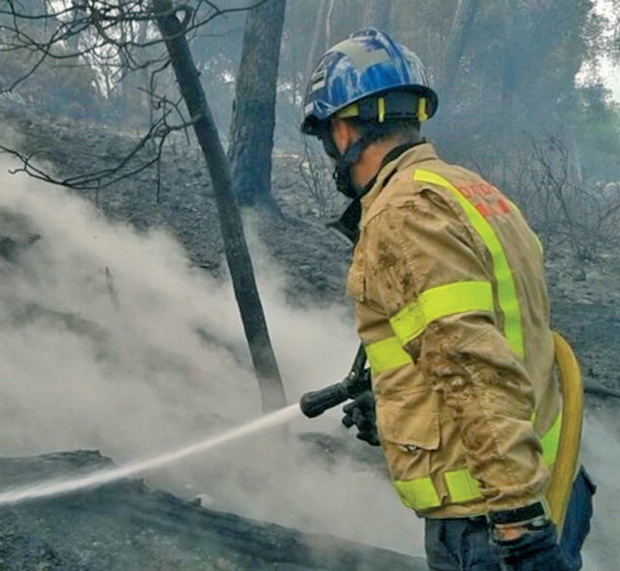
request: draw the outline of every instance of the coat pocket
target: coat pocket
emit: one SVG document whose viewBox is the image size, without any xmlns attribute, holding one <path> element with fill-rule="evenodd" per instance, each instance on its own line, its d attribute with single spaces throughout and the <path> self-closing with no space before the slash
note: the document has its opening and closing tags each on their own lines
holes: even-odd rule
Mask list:
<svg viewBox="0 0 620 571">
<path fill-rule="evenodd" d="M 378 399 L 376 410 L 380 438 L 391 475 L 395 481 L 409 481 L 421 478 L 427 478 L 432 472 L 433 458 L 441 443 L 439 417 L 434 407 L 433 392 L 428 390 L 422 390 L 392 399 Z"/>
<path fill-rule="evenodd" d="M 432 391 L 423 390 L 395 399 L 377 399 L 377 415 L 378 423 L 381 433 L 381 439 L 398 447 L 405 451 L 414 452 L 420 449 L 430 451 L 437 450 L 440 445 L 440 432 L 439 417 L 432 406 L 431 400 L 433 396 Z"/>
</svg>

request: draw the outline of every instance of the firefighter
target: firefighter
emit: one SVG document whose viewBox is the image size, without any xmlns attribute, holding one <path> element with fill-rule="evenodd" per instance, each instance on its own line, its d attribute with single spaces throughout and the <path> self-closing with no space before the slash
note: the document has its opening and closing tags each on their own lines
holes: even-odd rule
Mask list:
<svg viewBox="0 0 620 571">
<path fill-rule="evenodd" d="M 304 104 L 303 133 L 318 137 L 334 163 L 337 189 L 352 200 L 338 226 L 356 242 L 347 279 L 347 292 L 355 301 L 358 332 L 364 345 L 372 373 L 372 392 L 345 407 L 347 425 L 357 424 L 362 439 L 381 444 L 396 491 L 403 503 L 425 519 L 427 559 L 431 569 L 491 570 L 580 569 L 579 551 L 590 526 L 592 485 L 582 469 L 576 476 L 561 543 L 550 517 L 545 495 L 557 451 L 561 419 L 561 401 L 553 371 L 554 348 L 540 243 L 516 207 L 497 188 L 469 170 L 444 162 L 420 134 L 420 125 L 436 113 L 439 98 L 428 84 L 422 64 L 415 54 L 380 31 L 365 28 L 326 52 L 310 79 Z"/>
</svg>

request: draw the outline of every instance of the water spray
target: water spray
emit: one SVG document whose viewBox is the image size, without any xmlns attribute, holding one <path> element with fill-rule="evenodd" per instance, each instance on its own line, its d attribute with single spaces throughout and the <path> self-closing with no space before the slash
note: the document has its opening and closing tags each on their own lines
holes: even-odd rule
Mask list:
<svg viewBox="0 0 620 571">
<path fill-rule="evenodd" d="M 71 493 L 83 489 L 97 487 L 167 465 L 187 457 L 203 452 L 253 433 L 283 424 L 291 420 L 301 412 L 307 417 L 312 418 L 370 388 L 369 377 L 363 373 L 366 357 L 363 346 L 360 346 L 350 372 L 343 381 L 320 390 L 307 393 L 303 395 L 299 404 L 294 404 L 270 414 L 200 442 L 144 460 L 130 463 L 124 466 L 101 470 L 75 478 L 58 481 L 46 481 L 0 493 L 0 506 Z"/>
<path fill-rule="evenodd" d="M 119 467 L 96 471 L 90 474 L 62 481 L 46 481 L 28 486 L 7 491 L 0 493 L 0 506 L 71 493 L 83 489 L 96 487 L 152 470 L 196 454 L 203 452 L 253 433 L 287 423 L 300 414 L 299 404 L 294 404 L 275 412 L 205 440 L 183 448 L 161 454 L 155 457 L 131 463 Z"/>
</svg>

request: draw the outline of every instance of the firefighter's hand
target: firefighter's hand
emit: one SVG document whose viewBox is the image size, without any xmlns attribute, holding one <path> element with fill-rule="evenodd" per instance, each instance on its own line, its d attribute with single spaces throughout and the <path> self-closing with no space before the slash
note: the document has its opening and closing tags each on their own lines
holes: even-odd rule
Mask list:
<svg viewBox="0 0 620 571">
<path fill-rule="evenodd" d="M 573 569 L 566 560 L 557 542 L 557 536 L 554 524 L 547 520 L 534 527 L 524 527 L 514 526 L 514 528 L 506 527 L 498 533 L 497 529 L 492 530 L 493 541 L 496 547 L 502 571 L 537 571 L 543 569 L 550 571 L 569 571 Z"/>
<path fill-rule="evenodd" d="M 364 392 L 342 408 L 345 415 L 342 419 L 342 423 L 348 428 L 354 425 L 358 428 L 357 438 L 365 441 L 372 446 L 376 446 L 380 445 L 376 425 L 375 401 L 372 391 L 370 390 Z"/>
</svg>

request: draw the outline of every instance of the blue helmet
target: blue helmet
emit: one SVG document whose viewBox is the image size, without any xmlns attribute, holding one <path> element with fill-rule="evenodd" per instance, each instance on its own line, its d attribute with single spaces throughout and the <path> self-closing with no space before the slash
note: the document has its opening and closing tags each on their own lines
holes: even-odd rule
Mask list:
<svg viewBox="0 0 620 571">
<path fill-rule="evenodd" d="M 395 42 L 386 34 L 370 27 L 354 33 L 346 40 L 334 46 L 324 54 L 310 79 L 304 102 L 302 130 L 305 134 L 317 135 L 319 126 L 335 113 L 342 117 L 356 117 L 363 120 L 377 120 L 381 122 L 387 118 L 416 119 L 421 122 L 433 116 L 436 110 L 438 101 L 436 93 L 429 87 L 423 65 L 419 58 L 407 48 Z"/>
</svg>

